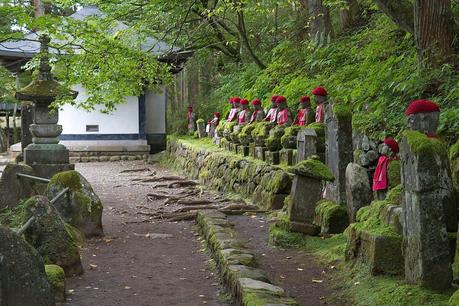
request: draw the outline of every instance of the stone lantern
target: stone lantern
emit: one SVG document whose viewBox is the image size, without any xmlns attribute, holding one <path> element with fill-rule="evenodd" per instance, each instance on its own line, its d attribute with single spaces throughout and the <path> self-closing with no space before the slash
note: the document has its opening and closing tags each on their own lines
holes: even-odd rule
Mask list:
<svg viewBox="0 0 459 306">
<path fill-rule="evenodd" d="M 48 45 L 50 41 L 49 36 L 43 35 L 40 38 L 41 44 L 40 57 L 40 63 L 37 75 L 33 81 L 24 88 L 16 92 L 16 99 L 23 101 L 32 101 L 35 109 L 33 121 L 29 128 L 32 135 L 32 144 L 28 145 L 24 150 L 24 162 L 33 167 L 37 176 L 49 178 L 56 173 L 69 170 L 74 170 L 74 165 L 69 164 L 69 151 L 65 146 L 59 143 L 59 136 L 62 132 L 62 125 L 57 125 L 58 119 L 58 110 L 50 111 L 49 107 L 51 103 L 64 94 L 75 98 L 78 92 L 65 92 L 61 84 L 54 79 L 51 73 L 51 68 L 49 64 L 48 51 Z"/>
</svg>

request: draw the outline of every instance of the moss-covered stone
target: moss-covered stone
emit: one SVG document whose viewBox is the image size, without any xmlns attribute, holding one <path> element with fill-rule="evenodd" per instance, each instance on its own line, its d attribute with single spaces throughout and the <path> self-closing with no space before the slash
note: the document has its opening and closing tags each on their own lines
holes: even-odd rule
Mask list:
<svg viewBox="0 0 459 306">
<path fill-rule="evenodd" d="M 450 148 L 449 152 L 449 156 L 451 165 L 452 172 L 453 182 L 455 185 L 459 185 L 459 140 Z"/>
<path fill-rule="evenodd" d="M 200 118 L 195 122 L 198 124 L 204 124 L 205 122 L 205 120 L 201 118 Z"/>
<path fill-rule="evenodd" d="M 297 136 L 302 127 L 300 126 L 295 126 L 286 127 L 284 135 L 281 138 L 281 143 L 283 148 L 286 149 L 296 149 L 297 147 Z"/>
<path fill-rule="evenodd" d="M 49 284 L 50 284 L 53 290 L 56 302 L 65 302 L 65 273 L 63 269 L 59 266 L 57 265 L 45 265 L 45 270 Z"/>
<path fill-rule="evenodd" d="M 266 147 L 267 145 L 269 151 L 273 152 L 274 151 L 279 151 L 282 147 L 281 141 L 282 137 L 284 134 L 286 127 L 281 125 L 278 125 L 271 129 L 269 133 L 269 137 L 266 140 Z"/>
<path fill-rule="evenodd" d="M 82 232 L 87 237 L 103 235 L 102 222 L 102 217 L 103 207 L 100 200 L 87 180 L 82 175 L 75 171 L 68 171 L 59 173 L 52 177 L 45 193 L 48 198 L 52 199 L 64 189 L 69 188 L 70 192 L 70 196 L 63 196 L 53 204 L 58 210 L 66 222 L 67 222 Z"/>
<path fill-rule="evenodd" d="M 416 131 L 407 130 L 403 132 L 403 134 L 407 140 L 411 150 L 415 154 L 424 157 L 425 162 L 431 162 L 434 164 L 435 155 L 439 156 L 443 159 L 447 160 L 447 150 L 446 146 L 443 142 L 436 138 L 432 138 L 420 132 Z"/>
<path fill-rule="evenodd" d="M 448 302 L 448 306 L 459 306 L 459 290 L 457 290 L 451 297 Z"/>
<path fill-rule="evenodd" d="M 342 233 L 346 229 L 349 224 L 347 210 L 346 206 L 337 203 L 332 201 L 326 200 L 321 200 L 317 205 L 315 211 L 316 214 L 314 222 L 317 225 L 321 227 L 321 232 L 325 234 L 335 234 Z"/>
<path fill-rule="evenodd" d="M 238 135 L 240 143 L 246 146 L 248 146 L 253 141 L 252 136 L 252 132 L 255 128 L 256 127 L 254 123 L 250 124 L 248 124 L 243 127 L 241 131 Z"/>
<path fill-rule="evenodd" d="M 395 160 L 391 161 L 388 167 L 388 173 L 387 171 L 389 188 L 392 188 L 401 184 L 401 164 L 399 160 Z"/>
<path fill-rule="evenodd" d="M 35 220 L 25 233 L 25 238 L 40 254 L 43 257 L 45 264 L 55 264 L 61 266 L 68 276 L 81 274 L 83 271 L 80 258 L 79 249 L 77 243 L 68 230 L 58 212 L 54 207 L 50 205 L 49 200 L 45 197 L 39 195 L 28 200 L 25 205 L 29 209 L 24 216 L 23 224 L 31 217 L 34 216 Z"/>
<path fill-rule="evenodd" d="M 263 147 L 266 145 L 265 142 L 269 135 L 271 129 L 277 125 L 275 123 L 263 121 L 264 122 L 259 122 L 255 123 L 255 127 L 252 132 L 252 138 L 257 146 L 261 146 Z"/>
<path fill-rule="evenodd" d="M 219 123 L 223 125 L 223 134 L 224 138 L 228 140 L 228 141 L 232 141 L 232 135 L 234 128 L 237 124 L 237 122 L 236 121 L 228 122 L 226 121 L 222 123 Z"/>
<path fill-rule="evenodd" d="M 298 175 L 309 177 L 320 180 L 327 181 L 334 181 L 334 177 L 333 174 L 329 168 L 319 160 L 315 159 L 308 159 L 300 162 L 289 170 L 290 171 Z"/>
<path fill-rule="evenodd" d="M 21 200 L 24 200 L 36 194 L 36 182 L 32 180 L 18 177 L 17 174 L 20 173 L 30 175 L 34 175 L 34 171 L 30 166 L 23 164 L 15 164 L 11 163 L 6 166 L 4 170 L 1 174 L 0 183 L 0 209 L 5 208 L 13 208 L 21 202 Z"/>
</svg>

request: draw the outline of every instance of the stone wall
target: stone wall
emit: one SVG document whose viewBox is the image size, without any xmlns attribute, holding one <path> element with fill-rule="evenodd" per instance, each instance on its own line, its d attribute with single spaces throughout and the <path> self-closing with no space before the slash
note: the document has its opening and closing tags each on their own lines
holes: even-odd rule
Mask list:
<svg viewBox="0 0 459 306">
<path fill-rule="evenodd" d="M 286 169 L 279 166 L 274 166 L 261 161 L 226 151 L 215 146 L 201 147 L 186 140 L 174 138 L 170 138 L 168 142 L 168 146 L 167 150 L 169 163 L 177 169 L 185 172 L 190 176 L 201 181 L 205 186 L 209 186 L 223 192 L 232 192 L 237 193 L 252 199 L 254 203 L 265 209 L 279 209 L 283 207 L 284 200 L 290 193 L 293 175 L 287 172 Z"/>
</svg>

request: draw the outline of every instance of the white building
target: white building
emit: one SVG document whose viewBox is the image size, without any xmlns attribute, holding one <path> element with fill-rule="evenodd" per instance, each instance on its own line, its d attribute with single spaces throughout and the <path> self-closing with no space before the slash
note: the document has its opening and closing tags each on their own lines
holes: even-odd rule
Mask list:
<svg viewBox="0 0 459 306">
<path fill-rule="evenodd" d="M 163 85 L 160 92 L 146 91 L 139 97 L 131 96 L 125 98 L 125 103 L 118 105 L 116 110 L 109 114 L 104 114 L 98 111 L 88 112 L 70 105 L 65 105 L 59 113 L 59 124 L 63 126 L 63 132 L 61 136 L 61 143 L 67 146 L 71 155 L 91 155 L 95 152 L 99 155 L 107 155 L 130 154 L 135 155 L 158 152 L 164 150 L 166 145 L 166 112 L 167 90 Z M 24 64 L 39 52 L 40 44 L 36 41 L 14 41 L 0 44 L 0 63 L 12 72 L 18 72 Z M 190 52 L 178 52 L 174 50 L 166 56 L 162 56 L 160 60 L 173 64 L 173 72 L 177 73 L 181 70 L 181 66 L 191 54 Z M 168 46 L 149 37 L 142 47 L 143 51 L 150 49 L 156 54 L 161 55 L 170 50 Z M 103 14 L 98 8 L 92 6 L 81 9 L 69 17 L 82 20 L 88 16 L 99 16 Z M 85 90 L 81 85 L 77 85 L 73 88 L 79 93 L 76 99 L 81 101 L 88 98 Z M 125 24 L 118 22 L 115 30 L 128 28 Z M 20 152 L 20 144 L 15 144 L 10 150 Z M 29 34 L 33 36 L 36 38 L 36 34 Z"/>
</svg>

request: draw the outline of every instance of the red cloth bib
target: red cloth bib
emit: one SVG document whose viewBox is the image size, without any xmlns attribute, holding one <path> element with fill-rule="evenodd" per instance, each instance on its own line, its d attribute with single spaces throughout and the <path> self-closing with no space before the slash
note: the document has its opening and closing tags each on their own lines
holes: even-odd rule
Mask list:
<svg viewBox="0 0 459 306">
<path fill-rule="evenodd" d="M 387 175 L 388 171 L 388 167 L 392 159 L 384 155 L 379 158 L 377 167 L 376 168 L 373 178 L 373 188 L 372 186 L 373 191 L 384 190 L 388 188 L 388 180 Z"/>
<path fill-rule="evenodd" d="M 287 110 L 286 108 L 279 111 L 277 117 L 277 123 L 280 125 L 287 123 L 289 119 L 288 114 L 288 108 Z"/>
<path fill-rule="evenodd" d="M 315 117 L 316 122 L 324 122 L 324 103 L 317 105 Z"/>
<path fill-rule="evenodd" d="M 306 109 L 300 109 L 297 114 L 294 124 L 295 125 L 301 126 L 305 126 L 306 120 L 308 114 L 308 110 Z"/>
</svg>

